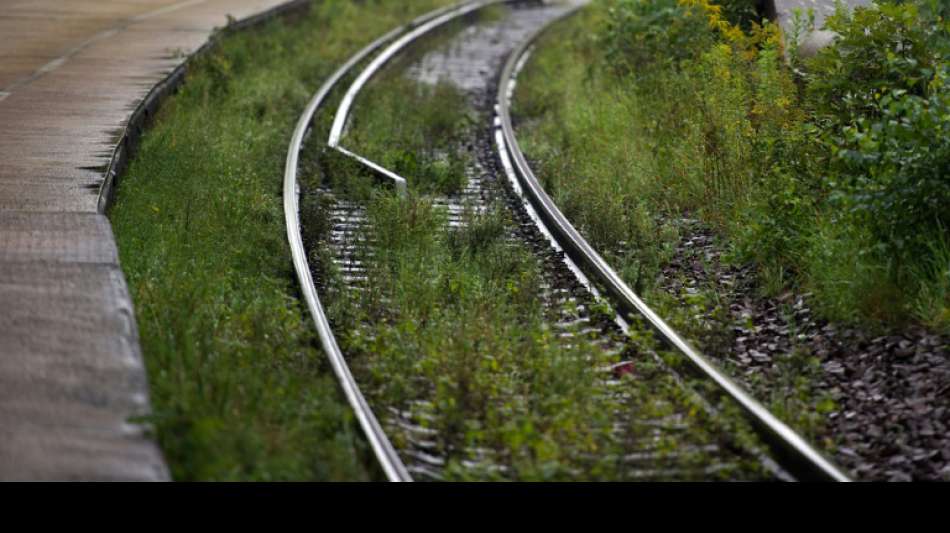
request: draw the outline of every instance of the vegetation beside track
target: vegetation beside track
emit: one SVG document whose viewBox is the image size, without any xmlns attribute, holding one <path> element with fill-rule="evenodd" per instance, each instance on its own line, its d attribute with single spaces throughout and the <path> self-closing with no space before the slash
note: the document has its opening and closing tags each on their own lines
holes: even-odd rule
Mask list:
<svg viewBox="0 0 950 533">
<path fill-rule="evenodd" d="M 682 446 L 684 441 L 694 445 L 719 444 L 717 425 L 671 377 L 648 358 L 636 362 L 636 370 L 624 376 L 621 384 L 611 387 L 610 366 L 619 362 L 619 354 L 605 352 L 592 337 L 580 334 L 566 341 L 552 325 L 552 314 L 544 309 L 540 264 L 521 242 L 512 239 L 510 214 L 499 203 L 483 214 L 468 213 L 464 227 L 449 228 L 446 210 L 434 203 L 434 196 L 411 189 L 406 199 L 380 191 L 369 192 L 362 198 L 374 231 L 369 291 L 332 291 L 326 303 L 340 343 L 373 409 L 385 418 L 399 411 L 434 434 L 439 454 L 447 461 L 441 475 L 447 480 L 620 480 L 636 473 L 620 459 L 627 453 L 655 451 L 659 460 L 701 480 L 720 475 L 724 480 L 760 475 L 757 463 L 732 463 L 719 472 L 705 472 L 711 457 L 700 448 Z M 657 440 L 651 427 L 635 422 L 662 419 L 684 425 L 683 439 L 666 436 Z M 388 423 L 388 434 L 399 450 L 411 448 L 406 433 Z M 322 274 L 330 287 L 343 285 L 338 273 L 329 268 Z M 653 479 L 663 479 L 663 472 L 654 472 Z M 351 172 L 350 179 L 368 179 Z M 313 263 L 329 266 L 328 258 Z M 625 397 L 615 394 L 622 387 Z"/>
<path fill-rule="evenodd" d="M 601 0 L 548 36 L 526 68 L 517 93 L 515 110 L 526 152 L 542 165 L 544 182 L 560 206 L 598 248 L 605 251 L 631 285 L 648 295 L 678 233 L 671 219 L 691 212 L 728 239 L 734 261 L 755 263 L 764 293 L 776 295 L 790 288 L 814 293 L 813 303 L 825 318 L 877 330 L 896 329 L 914 321 L 942 331 L 950 331 L 950 237 L 948 233 L 950 100 L 947 8 L 937 1 L 879 2 L 879 7 L 835 15 L 827 24 L 843 38 L 814 58 L 782 60 L 782 42 L 774 25 L 758 26 L 750 1 L 662 0 Z"/>
<path fill-rule="evenodd" d="M 879 9 L 859 9 L 853 16 L 841 13 L 828 22 L 843 38 L 813 59 L 799 58 L 792 50 L 786 63 L 776 27 L 758 25 L 751 1 L 601 0 L 545 35 L 521 76 L 514 103 L 519 139 L 558 205 L 638 292 L 677 328 L 712 355 L 733 352 L 735 331 L 753 329 L 752 323 L 731 323 L 729 295 L 714 283 L 699 283 L 674 300 L 656 280 L 671 281 L 660 269 L 672 259 L 696 266 L 709 259 L 673 257 L 683 241 L 683 219 L 699 219 L 726 244 L 725 262 L 755 267 L 759 291 L 779 302 L 779 313 L 792 316 L 791 302 L 781 303 L 788 294 L 810 294 L 810 304 L 822 317 L 873 332 L 894 331 L 916 322 L 942 332 L 950 329 L 950 236 L 947 232 L 947 129 L 950 125 L 950 90 L 947 85 L 948 8 L 929 0 L 897 4 L 881 2 Z M 721 359 L 727 370 L 742 372 L 770 409 L 809 438 L 823 436 L 826 416 L 837 409 L 830 392 L 813 386 L 822 371 L 819 356 L 793 343 L 792 352 L 772 361 L 781 382 L 761 387 L 761 379 Z M 831 451 L 835 444 L 826 438 L 819 442 Z"/>
<path fill-rule="evenodd" d="M 120 182 L 111 215 L 124 270 L 130 285 L 150 381 L 153 410 L 151 420 L 176 480 L 360 480 L 377 475 L 362 461 L 368 452 L 322 352 L 317 348 L 310 319 L 296 296 L 296 280 L 286 242 L 281 199 L 283 162 L 293 125 L 312 93 L 336 67 L 368 41 L 419 14 L 450 2 L 446 0 L 416 0 L 404 2 L 326 0 L 314 3 L 308 15 L 293 23 L 274 21 L 261 29 L 230 36 L 191 66 L 183 90 L 164 105 L 153 128 L 144 135 L 139 153 Z"/>
</svg>

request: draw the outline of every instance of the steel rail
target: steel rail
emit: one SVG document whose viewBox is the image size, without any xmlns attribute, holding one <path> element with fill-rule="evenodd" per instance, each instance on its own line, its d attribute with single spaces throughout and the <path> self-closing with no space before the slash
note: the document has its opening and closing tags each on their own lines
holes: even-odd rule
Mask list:
<svg viewBox="0 0 950 533">
<path fill-rule="evenodd" d="M 832 481 L 850 481 L 847 475 L 824 457 L 792 429 L 776 417 L 694 348 L 637 296 L 634 292 L 580 234 L 566 218 L 540 184 L 523 154 L 513 129 L 510 111 L 510 103 L 518 71 L 529 48 L 550 24 L 534 32 L 512 52 L 502 72 L 496 102 L 498 117 L 497 125 L 505 142 L 498 146 L 500 158 L 511 160 L 522 188 L 537 212 L 571 258 L 586 271 L 588 276 L 598 282 L 610 298 L 625 314 L 643 316 L 661 339 L 684 355 L 700 374 L 714 383 L 732 400 L 740 406 L 766 443 L 782 461 L 784 467 L 799 480 Z M 563 16 L 577 12 L 579 6 Z"/>
<path fill-rule="evenodd" d="M 405 193 L 407 182 L 405 178 L 364 157 L 343 148 L 340 144 L 344 129 L 355 99 L 369 80 L 373 77 L 394 57 L 405 48 L 430 32 L 460 17 L 493 4 L 503 3 L 511 0 L 475 0 L 462 3 L 448 9 L 444 9 L 398 39 L 372 60 L 349 87 L 339 105 L 328 137 L 327 146 L 367 167 L 376 174 L 393 182 L 399 193 Z"/>
<path fill-rule="evenodd" d="M 366 47 L 354 56 L 327 80 L 309 102 L 298 121 L 291 139 L 286 160 L 283 191 L 286 228 L 294 265 L 302 291 L 315 326 L 322 346 L 363 431 L 387 479 L 391 481 L 412 481 L 409 473 L 382 429 L 351 373 L 337 342 L 318 296 L 303 243 L 299 215 L 299 190 L 297 176 L 299 155 L 305 137 L 314 115 L 338 81 L 360 61 L 403 30 L 397 28 Z"/>
<path fill-rule="evenodd" d="M 283 190 L 287 236 L 298 280 L 323 348 L 376 458 L 389 481 L 404 482 L 412 481 L 410 474 L 386 435 L 352 375 L 333 333 L 315 287 L 301 234 L 299 212 L 299 189 L 297 177 L 300 151 L 314 116 L 332 90 L 347 73 L 386 43 L 412 28 L 452 10 L 458 6 L 448 6 L 423 15 L 405 25 L 396 28 L 372 42 L 351 57 L 328 78 L 310 100 L 299 118 L 290 141 L 285 166 Z"/>
<path fill-rule="evenodd" d="M 390 31 L 369 44 L 352 56 L 327 79 L 313 96 L 298 119 L 289 145 L 285 166 L 283 190 L 285 219 L 292 258 L 300 286 L 323 348 L 376 458 L 388 480 L 398 482 L 412 481 L 411 476 L 389 440 L 355 380 L 340 349 L 316 290 L 301 233 L 299 213 L 299 187 L 297 178 L 300 152 L 315 115 L 336 85 L 357 65 L 362 62 L 388 42 L 405 33 L 415 37 L 399 39 L 404 44 L 391 53 L 389 58 L 409 43 L 436 27 L 457 17 L 500 0 L 473 2 L 467 1 L 434 10 Z M 405 191 L 405 179 L 368 160 L 341 147 L 330 145 L 337 151 L 367 166 L 376 173 L 381 174 L 394 182 L 398 190 Z M 350 98 L 350 103 L 355 96 L 357 89 Z M 378 64 L 376 70 L 382 66 L 383 62 Z"/>
</svg>

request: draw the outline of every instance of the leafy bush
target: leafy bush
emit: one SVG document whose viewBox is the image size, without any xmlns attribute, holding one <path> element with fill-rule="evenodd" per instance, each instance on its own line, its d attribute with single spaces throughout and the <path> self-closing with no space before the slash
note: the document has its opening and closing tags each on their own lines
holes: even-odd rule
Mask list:
<svg viewBox="0 0 950 533">
<path fill-rule="evenodd" d="M 934 30 L 921 16 L 917 5 L 882 2 L 871 8 L 858 7 L 851 13 L 842 9 L 827 20 L 827 28 L 841 36 L 834 45 L 824 49 L 806 65 L 809 71 L 808 86 L 811 102 L 818 114 L 839 124 L 876 114 L 881 90 L 901 89 L 918 96 L 925 96 L 929 82 L 942 59 L 932 45 Z"/>
<path fill-rule="evenodd" d="M 824 126 L 826 142 L 834 156 L 830 170 L 835 201 L 847 208 L 856 218 L 855 222 L 868 227 L 876 238 L 875 251 L 902 259 L 916 260 L 929 249 L 929 242 L 950 225 L 950 173 L 950 89 L 947 85 L 949 73 L 945 52 L 946 31 L 933 18 L 922 15 L 917 5 L 883 2 L 875 8 L 858 8 L 852 15 L 842 12 L 829 19 L 829 27 L 841 35 L 837 44 L 819 54 L 811 64 L 809 88 L 818 123 Z"/>
<path fill-rule="evenodd" d="M 756 24 L 761 24 L 763 19 L 762 6 L 763 2 L 760 0 L 717 0 L 715 3 L 721 6 L 722 14 L 728 21 L 749 31 Z"/>
<path fill-rule="evenodd" d="M 950 16 L 950 3 L 948 3 L 944 0 L 925 0 L 920 2 L 921 11 L 927 19 L 936 24 L 946 23 L 946 19 Z"/>
<path fill-rule="evenodd" d="M 675 62 L 690 58 L 713 42 L 712 34 L 701 11 L 689 7 L 679 0 L 611 0 L 608 4 L 608 18 L 601 39 L 607 61 L 617 72 L 631 72 L 640 67 L 656 62 Z"/>
<path fill-rule="evenodd" d="M 944 67 L 941 74 L 932 81 L 930 94 L 924 98 L 900 88 L 889 88 L 879 92 L 872 118 L 859 118 L 853 126 L 844 127 L 841 135 L 834 139 L 840 183 L 840 197 L 862 223 L 870 227 L 880 241 L 878 247 L 880 251 L 910 257 L 926 251 L 928 242 L 950 225 L 950 93 L 945 86 L 947 73 Z"/>
</svg>

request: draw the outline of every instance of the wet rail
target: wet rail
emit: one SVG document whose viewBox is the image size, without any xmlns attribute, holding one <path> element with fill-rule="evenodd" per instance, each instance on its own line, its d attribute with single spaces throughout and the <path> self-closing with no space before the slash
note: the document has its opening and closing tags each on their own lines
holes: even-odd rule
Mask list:
<svg viewBox="0 0 950 533">
<path fill-rule="evenodd" d="M 315 114 L 323 106 L 331 92 L 353 69 L 385 45 L 401 36 L 389 49 L 407 40 L 406 36 L 417 38 L 436 27 L 485 5 L 499 2 L 501 0 L 481 0 L 462 2 L 432 11 L 390 31 L 369 44 L 352 56 L 325 81 L 308 103 L 298 120 L 291 139 L 285 164 L 283 195 L 287 236 L 298 280 L 322 346 L 363 431 L 378 463 L 389 481 L 413 481 L 382 428 L 356 382 L 339 347 L 320 299 L 313 279 L 302 236 L 299 209 L 299 158 L 305 140 L 311 133 Z M 331 147 L 367 166 L 373 171 L 393 180 L 398 188 L 405 188 L 405 181 L 375 164 L 330 142 Z"/>
<path fill-rule="evenodd" d="M 449 224 L 461 224 L 462 205 L 477 204 L 500 192 L 518 220 L 517 237 L 534 251 L 549 272 L 544 300 L 549 309 L 562 309 L 564 302 L 571 302 L 581 311 L 552 318 L 553 325 L 566 336 L 593 333 L 607 353 L 624 351 L 622 339 L 629 326 L 624 314 L 635 313 L 645 317 L 663 340 L 681 352 L 709 379 L 743 407 L 763 437 L 781 459 L 782 467 L 799 479 L 844 480 L 848 479 L 795 434 L 711 365 L 640 300 L 573 228 L 538 184 L 515 140 L 508 106 L 516 75 L 536 37 L 553 22 L 575 12 L 585 2 L 574 2 L 535 22 L 535 28 L 506 38 L 513 40 L 492 76 L 482 76 L 487 84 L 501 71 L 499 86 L 483 87 L 486 125 L 483 134 L 473 135 L 476 156 L 472 167 L 467 169 L 468 184 L 459 196 L 436 200 L 449 212 Z M 334 89 L 361 64 L 367 63 L 341 99 L 325 146 L 368 167 L 372 173 L 404 191 L 412 182 L 341 146 L 348 117 L 361 88 L 397 54 L 437 28 L 487 6 L 497 4 L 530 4 L 544 8 L 546 4 L 484 0 L 462 3 L 430 13 L 379 38 L 351 58 L 324 83 L 300 117 L 287 154 L 284 187 L 285 215 L 295 268 L 322 345 L 376 457 L 389 481 L 411 481 L 414 474 L 438 480 L 442 459 L 430 448 L 428 429 L 413 423 L 409 415 L 390 409 L 385 413 L 390 427 L 402 431 L 412 446 L 402 454 L 412 462 L 407 466 L 390 441 L 350 371 L 321 304 L 301 235 L 298 178 L 300 152 L 314 125 L 314 117 Z M 336 263 L 341 267 L 344 285 L 360 291 L 369 281 L 361 264 L 372 258 L 360 257 L 352 239 L 372 233 L 361 206 L 334 197 L 332 191 L 321 191 L 335 202 L 330 214 L 334 225 L 332 244 Z M 661 469 L 675 479 L 677 475 L 647 450 L 630 454 L 624 461 L 638 465 L 634 477 L 649 477 Z M 585 310 L 605 298 L 620 310 L 611 324 L 599 323 Z M 624 419 L 627 424 L 655 425 L 667 432 L 678 424 L 674 421 L 632 419 Z M 710 466 L 712 472 L 729 462 L 723 463 Z M 616 394 L 624 394 L 617 379 Z M 707 445 L 701 443 L 693 445 L 697 450 Z"/>
<path fill-rule="evenodd" d="M 398 27 L 369 44 L 354 55 L 328 78 L 311 99 L 298 120 L 291 139 L 285 165 L 283 194 L 286 228 L 294 265 L 300 286 L 316 328 L 323 350 L 327 355 L 333 369 L 381 468 L 389 481 L 412 481 L 410 476 L 359 388 L 339 347 L 319 298 L 303 242 L 299 212 L 299 186 L 298 181 L 299 157 L 305 138 L 309 135 L 315 115 L 336 85 L 358 64 L 384 45 L 411 27 L 426 22 L 447 10 L 440 10 L 422 16 L 406 26 Z"/>
</svg>

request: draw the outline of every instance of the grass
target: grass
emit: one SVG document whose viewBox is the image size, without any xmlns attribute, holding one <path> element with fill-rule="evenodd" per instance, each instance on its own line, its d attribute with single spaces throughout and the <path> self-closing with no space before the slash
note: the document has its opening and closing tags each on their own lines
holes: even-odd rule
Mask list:
<svg viewBox="0 0 950 533">
<path fill-rule="evenodd" d="M 600 10 L 586 9 L 576 16 L 561 23 L 544 36 L 521 76 L 516 92 L 514 112 L 520 142 L 531 159 L 541 165 L 539 175 L 543 185 L 564 213 L 596 248 L 606 255 L 632 287 L 642 293 L 650 289 L 663 258 L 662 250 L 677 237 L 675 229 L 663 226 L 653 215 L 655 209 L 663 210 L 673 202 L 694 203 L 701 195 L 692 187 L 666 186 L 673 179 L 685 185 L 684 174 L 702 171 L 697 166 L 698 158 L 682 153 L 685 143 L 665 143 L 674 133 L 667 129 L 678 125 L 659 122 L 650 112 L 651 106 L 678 106 L 667 98 L 653 97 L 594 73 L 589 66 L 598 53 L 588 37 L 588 29 L 602 23 Z M 674 161 L 685 161 L 684 167 L 670 168 Z M 678 194 L 676 199 L 666 193 Z"/>
<path fill-rule="evenodd" d="M 435 453 L 446 461 L 437 475 L 448 480 L 618 480 L 635 474 L 621 459 L 623 454 L 653 449 L 692 478 L 758 476 L 758 466 L 741 459 L 717 474 L 703 472 L 711 457 L 688 445 L 717 444 L 722 426 L 712 420 L 674 380 L 645 354 L 637 359 L 635 373 L 616 381 L 604 369 L 621 357 L 595 346 L 595 339 L 580 335 L 566 341 L 551 324 L 556 311 L 545 307 L 543 263 L 514 235 L 512 214 L 501 199 L 490 202 L 485 213 L 469 208 L 460 227 L 447 225 L 448 212 L 435 201 L 465 185 L 464 169 L 474 162 L 459 146 L 473 135 L 471 119 L 483 120 L 450 85 L 426 86 L 401 77 L 405 61 L 388 70 L 357 102 L 354 119 L 343 144 L 393 167 L 410 158 L 414 162 L 407 172 L 409 191 L 405 199 L 372 187 L 365 173 L 316 149 L 309 155 L 311 174 L 306 177 L 308 244 L 319 278 L 326 280 L 326 304 L 341 345 L 376 413 L 384 419 L 391 439 L 406 459 L 411 435 L 394 424 L 390 412 L 406 412 L 413 423 L 435 431 Z M 344 283 L 329 257 L 326 203 L 316 199 L 318 186 L 331 186 L 336 194 L 363 204 L 370 224 L 364 256 L 372 282 L 365 291 L 338 290 Z M 669 416 L 686 425 L 685 438 L 659 437 L 645 423 Z M 650 476 L 661 479 L 667 474 L 655 472 Z"/>
<path fill-rule="evenodd" d="M 660 66 L 628 78 L 615 76 L 604 68 L 598 43 L 590 38 L 590 29 L 605 26 L 606 12 L 599 3 L 560 25 L 543 37 L 517 85 L 514 111 L 525 152 L 540 165 L 543 184 L 565 213 L 597 250 L 602 250 L 621 271 L 628 284 L 649 295 L 661 265 L 678 237 L 677 228 L 664 220 L 692 212 L 720 226 L 728 219 L 745 192 L 737 181 L 746 171 L 733 171 L 747 163 L 741 148 L 727 152 L 715 139 L 705 139 L 700 115 L 706 114 L 731 127 L 719 136 L 730 139 L 738 136 L 747 92 L 734 81 L 720 79 L 717 87 L 704 72 L 687 73 Z M 723 57 L 709 57 L 710 69 Z M 722 152 L 722 157 L 709 157 L 712 150 Z"/>
<path fill-rule="evenodd" d="M 359 153 L 404 177 L 417 189 L 445 194 L 459 193 L 464 186 L 466 158 L 457 148 L 461 139 L 463 128 L 470 120 L 464 96 L 446 82 L 433 86 L 416 83 L 401 76 L 384 76 L 371 86 L 357 103 L 347 144 Z"/>
<path fill-rule="evenodd" d="M 153 128 L 143 136 L 141 150 L 120 182 L 110 215 L 133 299 L 149 376 L 157 437 L 176 480 L 363 480 L 379 475 L 368 465 L 366 446 L 322 353 L 316 348 L 310 320 L 296 294 L 296 282 L 285 238 L 281 201 L 283 158 L 296 117 L 313 91 L 335 67 L 371 39 L 413 16 L 449 2 L 436 0 L 404 2 L 353 2 L 331 0 L 315 3 L 307 16 L 294 24 L 275 20 L 262 29 L 226 37 L 215 50 L 191 66 L 184 88 L 164 105 Z"/>
<path fill-rule="evenodd" d="M 612 385 L 606 368 L 620 358 L 597 347 L 592 338 L 578 337 L 569 342 L 560 338 L 543 306 L 540 266 L 534 257 L 510 238 L 511 219 L 498 205 L 484 215 L 470 214 L 465 227 L 449 229 L 445 210 L 434 205 L 430 196 L 412 192 L 404 199 L 384 193 L 373 194 L 366 207 L 376 238 L 369 291 L 337 293 L 328 305 L 343 348 L 376 412 L 406 411 L 413 422 L 436 431 L 438 453 L 446 458 L 444 480 L 514 480 L 621 479 L 631 474 L 618 459 L 623 454 L 655 447 L 700 480 L 708 457 L 700 453 L 672 459 L 672 453 L 683 451 L 683 441 L 668 437 L 660 442 L 635 422 L 686 414 L 688 442 L 716 443 L 716 427 L 670 377 L 645 357 L 637 359 L 637 372 Z M 397 447 L 406 452 L 409 435 L 389 423 L 389 433 Z M 721 473 L 724 477 L 749 475 L 748 464 Z M 331 285 L 342 283 L 330 272 Z"/>
</svg>

